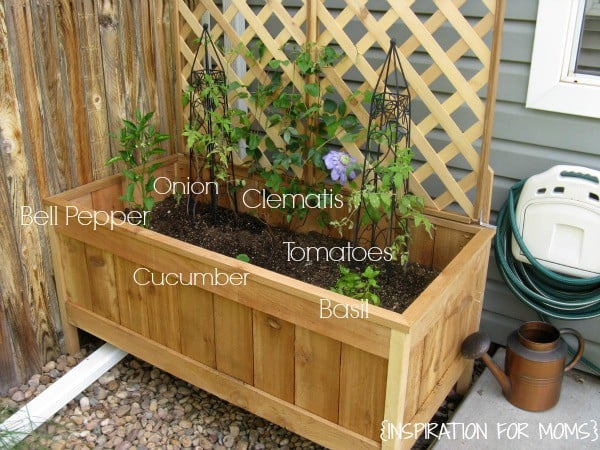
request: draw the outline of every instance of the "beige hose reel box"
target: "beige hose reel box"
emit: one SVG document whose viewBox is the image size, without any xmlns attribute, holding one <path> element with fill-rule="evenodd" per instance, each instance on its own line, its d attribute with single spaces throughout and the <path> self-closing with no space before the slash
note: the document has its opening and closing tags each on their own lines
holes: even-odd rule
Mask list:
<svg viewBox="0 0 600 450">
<path fill-rule="evenodd" d="M 529 178 L 523 186 L 515 212 L 517 226 L 528 249 L 539 263 L 551 270 L 576 277 L 588 278 L 600 275 L 600 171 L 576 166 L 558 165 L 547 171 Z M 513 236 L 512 243 L 512 253 L 517 260 L 528 262 Z"/>
</svg>

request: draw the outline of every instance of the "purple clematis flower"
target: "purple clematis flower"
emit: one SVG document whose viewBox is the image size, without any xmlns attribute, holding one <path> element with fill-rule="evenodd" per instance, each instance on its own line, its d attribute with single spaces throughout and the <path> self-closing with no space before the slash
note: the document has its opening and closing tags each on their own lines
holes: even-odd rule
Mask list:
<svg viewBox="0 0 600 450">
<path fill-rule="evenodd" d="M 332 150 L 322 157 L 328 170 L 331 170 L 331 180 L 338 181 L 341 185 L 345 185 L 349 178 L 351 180 L 357 177 L 357 175 L 354 164 L 358 161 L 353 157 L 351 157 L 347 152 Z"/>
</svg>

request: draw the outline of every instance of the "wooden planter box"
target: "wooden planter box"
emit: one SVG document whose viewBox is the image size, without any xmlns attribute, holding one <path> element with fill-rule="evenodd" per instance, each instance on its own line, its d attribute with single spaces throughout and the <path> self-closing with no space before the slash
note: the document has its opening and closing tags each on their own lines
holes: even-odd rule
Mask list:
<svg viewBox="0 0 600 450">
<path fill-rule="evenodd" d="M 320 298 L 328 298 L 335 304 L 359 306 L 361 302 L 129 224 L 114 227 L 86 225 L 66 216 L 74 211 L 102 211 L 123 210 L 119 197 L 124 183 L 122 176 L 113 176 L 46 199 L 47 212 L 53 215 L 51 238 L 56 277 L 68 349 L 73 352 L 78 346 L 76 327 L 85 330 L 158 367 L 228 401 L 325 446 L 336 449 L 409 448 L 417 436 L 412 431 L 400 436 L 379 435 L 383 422 L 396 425 L 428 422 L 453 386 L 469 384 L 472 365 L 458 354 L 463 337 L 478 329 L 491 240 L 494 232 L 488 228 L 431 217 L 435 227 L 433 240 L 424 233 L 415 236 L 412 251 L 413 260 L 441 269 L 441 274 L 402 315 L 370 305 L 368 319 L 320 319 Z M 200 272 L 247 273 L 247 285 L 143 286 L 134 281 L 133 272 L 142 266 L 158 274 Z M 174 156 L 167 158 L 160 175 L 185 179 L 186 157 Z"/>
</svg>

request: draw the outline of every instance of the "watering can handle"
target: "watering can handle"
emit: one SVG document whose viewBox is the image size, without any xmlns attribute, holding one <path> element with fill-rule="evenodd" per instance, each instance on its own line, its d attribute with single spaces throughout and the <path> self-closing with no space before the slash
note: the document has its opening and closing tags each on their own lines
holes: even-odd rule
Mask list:
<svg viewBox="0 0 600 450">
<path fill-rule="evenodd" d="M 565 328 L 560 330 L 560 335 L 567 334 L 571 334 L 577 337 L 578 343 L 578 348 L 577 352 L 571 361 L 566 366 L 564 370 L 565 372 L 571 369 L 575 366 L 582 356 L 584 351 L 584 340 L 581 334 L 577 331 L 569 328 Z"/>
</svg>

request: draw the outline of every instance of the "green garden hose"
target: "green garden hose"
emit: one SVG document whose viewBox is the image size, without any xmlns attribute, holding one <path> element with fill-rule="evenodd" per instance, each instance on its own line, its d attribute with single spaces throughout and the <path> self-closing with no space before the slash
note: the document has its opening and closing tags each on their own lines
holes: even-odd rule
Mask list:
<svg viewBox="0 0 600 450">
<path fill-rule="evenodd" d="M 509 190 L 508 197 L 498 214 L 497 223 L 497 232 L 495 238 L 495 259 L 502 277 L 513 294 L 519 299 L 537 312 L 544 321 L 548 321 L 552 318 L 566 320 L 589 319 L 600 316 L 600 276 L 589 278 L 577 278 L 556 273 L 541 265 L 528 250 L 518 230 L 515 214 L 515 207 L 524 184 L 526 180 L 522 180 Z M 511 239 L 513 235 L 530 264 L 520 262 L 513 257 L 511 250 Z M 600 375 L 600 367 L 586 358 L 582 358 L 581 362 Z"/>
</svg>

